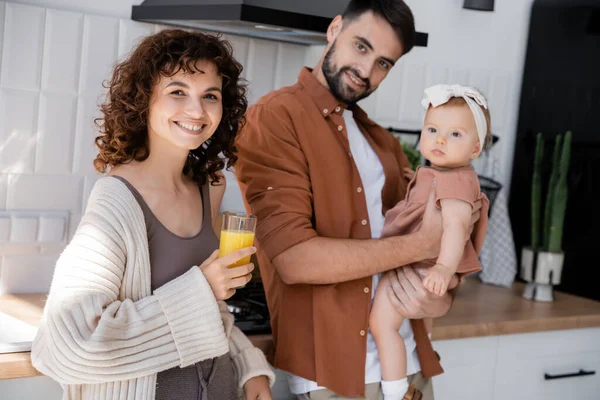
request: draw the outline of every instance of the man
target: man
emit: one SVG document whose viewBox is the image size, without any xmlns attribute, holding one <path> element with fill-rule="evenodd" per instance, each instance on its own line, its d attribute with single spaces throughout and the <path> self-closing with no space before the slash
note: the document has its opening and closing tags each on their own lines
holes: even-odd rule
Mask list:
<svg viewBox="0 0 600 400">
<path fill-rule="evenodd" d="M 246 125 L 237 143 L 239 159 L 235 170 L 248 206 L 258 218 L 257 234 L 258 260 L 271 314 L 271 323 L 276 347 L 274 365 L 291 373 L 290 390 L 301 398 L 329 398 L 333 396 L 381 398 L 381 378 L 377 349 L 368 329 L 368 317 L 372 296 L 381 273 L 438 255 L 442 220 L 431 196 L 422 226 L 418 232 L 400 237 L 379 239 L 384 220 L 384 213 L 405 196 L 407 181 L 401 177 L 408 162 L 397 140 L 367 117 L 355 103 L 375 91 L 399 58 L 414 46 L 415 31 L 412 13 L 402 0 L 351 0 L 345 12 L 332 21 L 327 32 L 328 43 L 321 59 L 313 70 L 302 69 L 297 84 L 269 93 L 248 110 Z M 409 382 L 423 392 L 424 400 L 434 399 L 430 377 L 442 372 L 421 318 L 443 316 L 451 307 L 452 295 L 436 296 L 426 291 L 416 271 L 407 267 L 397 269 L 391 298 L 399 312 L 408 318 L 400 330 L 407 348 Z M 418 399 L 420 394 L 411 387 L 406 399 Z"/>
</svg>

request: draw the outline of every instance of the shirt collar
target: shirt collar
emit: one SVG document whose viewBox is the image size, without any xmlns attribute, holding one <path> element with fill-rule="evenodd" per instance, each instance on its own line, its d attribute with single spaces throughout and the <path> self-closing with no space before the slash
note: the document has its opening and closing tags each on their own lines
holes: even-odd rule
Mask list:
<svg viewBox="0 0 600 400">
<path fill-rule="evenodd" d="M 337 113 L 341 115 L 346 108 L 352 111 L 354 118 L 358 121 L 367 125 L 375 125 L 375 123 L 369 119 L 366 113 L 357 105 L 353 105 L 348 107 L 335 98 L 329 90 L 321 84 L 313 74 L 311 68 L 304 67 L 301 71 L 298 77 L 298 81 L 305 89 L 307 93 L 312 99 L 319 109 L 321 114 L 324 118 L 333 113 Z"/>
</svg>

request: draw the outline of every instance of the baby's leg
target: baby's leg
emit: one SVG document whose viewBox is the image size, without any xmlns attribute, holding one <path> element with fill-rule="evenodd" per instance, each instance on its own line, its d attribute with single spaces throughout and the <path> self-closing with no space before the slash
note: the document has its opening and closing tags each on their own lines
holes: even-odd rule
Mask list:
<svg viewBox="0 0 600 400">
<path fill-rule="evenodd" d="M 384 395 L 384 400 L 395 399 L 402 399 L 408 388 L 408 383 L 406 378 L 407 370 L 407 363 L 405 343 L 399 332 L 399 330 L 404 318 L 394 307 L 389 299 L 388 288 L 390 285 L 387 273 L 380 282 L 377 288 L 374 301 L 370 315 L 370 329 L 376 343 L 380 360 L 383 380 L 382 384 L 382 388 Z"/>
</svg>

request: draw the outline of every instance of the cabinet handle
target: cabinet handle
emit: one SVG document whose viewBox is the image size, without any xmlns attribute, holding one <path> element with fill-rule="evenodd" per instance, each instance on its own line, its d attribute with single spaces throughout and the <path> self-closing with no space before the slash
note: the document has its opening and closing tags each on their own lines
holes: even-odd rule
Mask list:
<svg viewBox="0 0 600 400">
<path fill-rule="evenodd" d="M 557 375 L 544 374 L 545 381 L 546 380 L 550 380 L 567 378 L 578 377 L 584 376 L 595 375 L 596 371 L 586 371 L 580 368 L 579 372 Z"/>
</svg>

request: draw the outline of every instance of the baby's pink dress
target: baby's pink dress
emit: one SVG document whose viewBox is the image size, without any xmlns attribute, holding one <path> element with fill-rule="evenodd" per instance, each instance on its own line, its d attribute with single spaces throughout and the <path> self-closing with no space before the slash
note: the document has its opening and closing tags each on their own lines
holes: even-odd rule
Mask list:
<svg viewBox="0 0 600 400">
<path fill-rule="evenodd" d="M 441 199 L 460 199 L 472 205 L 478 200 L 482 201 L 481 217 L 475 225 L 470 239 L 466 243 L 462 259 L 458 266 L 457 272 L 460 277 L 480 271 L 482 267 L 478 259 L 478 255 L 483 245 L 487 226 L 488 217 L 489 201 L 486 195 L 480 191 L 479 179 L 473 168 L 469 166 L 448 170 L 437 170 L 431 167 L 421 166 L 417 168 L 415 176 L 408 185 L 406 197 L 386 213 L 382 237 L 408 234 L 419 229 L 424 213 L 434 177 L 436 184 L 436 207 L 441 208 L 440 204 Z M 416 267 L 431 267 L 436 263 L 436 259 L 431 259 L 410 265 Z"/>
</svg>

